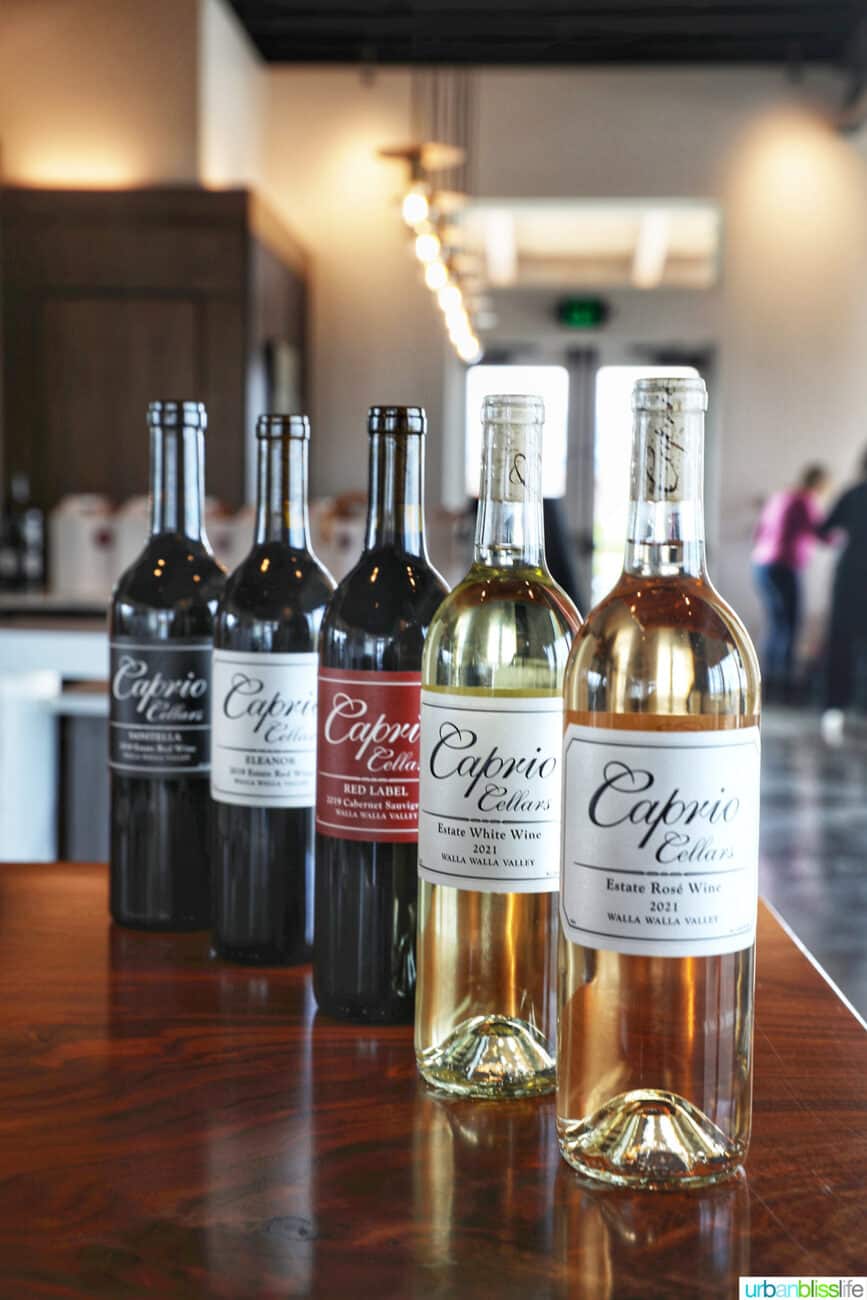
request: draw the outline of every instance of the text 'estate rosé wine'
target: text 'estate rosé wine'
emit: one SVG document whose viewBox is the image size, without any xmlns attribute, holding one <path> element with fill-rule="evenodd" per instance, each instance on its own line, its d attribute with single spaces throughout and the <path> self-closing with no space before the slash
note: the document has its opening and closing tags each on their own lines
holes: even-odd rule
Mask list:
<svg viewBox="0 0 867 1300">
<path fill-rule="evenodd" d="M 642 379 L 636 386 L 630 521 L 623 574 L 614 589 L 588 616 L 574 643 L 567 672 L 559 1008 L 557 1127 L 563 1157 L 583 1173 L 616 1184 L 657 1186 L 711 1183 L 732 1173 L 745 1157 L 750 1131 L 759 790 L 759 677 L 755 654 L 743 625 L 712 587 L 705 568 L 702 484 L 705 390 L 701 379 Z"/>
<path fill-rule="evenodd" d="M 415 1046 L 419 1071 L 429 1083 L 455 1094 L 482 1097 L 520 1096 L 552 1091 L 555 1080 L 557 905 L 561 821 L 563 678 L 578 615 L 567 595 L 555 584 L 545 565 L 541 487 L 543 404 L 536 396 L 487 397 L 483 409 L 484 457 L 473 566 L 436 613 L 425 646 L 422 674 L 418 964 Z"/>
<path fill-rule="evenodd" d="M 376 406 L 369 412 L 370 458 L 368 516 L 365 548 L 359 562 L 337 587 L 324 616 L 321 633 L 318 714 L 314 987 L 322 1011 L 345 1018 L 385 1022 L 412 1019 L 416 977 L 415 945 L 417 888 L 420 673 L 422 649 L 428 625 L 447 588 L 429 561 L 425 539 L 423 505 L 424 411 L 418 407 Z"/>
<path fill-rule="evenodd" d="M 314 820 L 316 767 L 317 641 L 323 610 L 335 584 L 313 554 L 310 540 L 307 493 L 309 424 L 306 416 L 262 415 L 257 422 L 258 500 L 253 548 L 228 580 L 215 625 L 211 791 L 214 802 L 214 949 L 220 957 L 249 963 L 298 963 L 308 960 L 312 948 Z"/>
<path fill-rule="evenodd" d="M 110 614 L 110 908 L 115 921 L 131 926 L 168 929 L 208 928 L 211 917 L 210 861 L 211 813 L 208 783 L 211 758 L 211 661 L 214 619 L 225 576 L 211 551 L 203 525 L 205 408 L 196 401 L 154 401 L 148 409 L 151 449 L 151 535 L 142 553 L 117 582 Z"/>
</svg>

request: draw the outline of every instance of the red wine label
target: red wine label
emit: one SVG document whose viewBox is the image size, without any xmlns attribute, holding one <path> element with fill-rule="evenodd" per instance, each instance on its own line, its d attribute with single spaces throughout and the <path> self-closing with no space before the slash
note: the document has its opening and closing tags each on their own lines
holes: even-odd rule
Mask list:
<svg viewBox="0 0 867 1300">
<path fill-rule="evenodd" d="M 757 901 L 760 749 L 759 728 L 685 732 L 637 731 L 589 727 L 568 721 L 565 734 L 564 832 L 560 906 L 564 935 L 575 944 L 622 954 L 657 957 L 703 957 L 738 952 L 754 943 Z"/>
<path fill-rule="evenodd" d="M 402 843 L 416 843 L 418 835 L 420 672 L 355 671 L 322 667 L 319 672 L 316 830 L 325 835 L 348 840 Z"/>
<path fill-rule="evenodd" d="M 117 637 L 110 642 L 110 716 L 109 767 L 121 773 L 155 776 L 206 776 L 210 769 L 211 743 L 210 703 L 212 642 L 192 639 L 141 644 L 132 638 Z"/>
</svg>

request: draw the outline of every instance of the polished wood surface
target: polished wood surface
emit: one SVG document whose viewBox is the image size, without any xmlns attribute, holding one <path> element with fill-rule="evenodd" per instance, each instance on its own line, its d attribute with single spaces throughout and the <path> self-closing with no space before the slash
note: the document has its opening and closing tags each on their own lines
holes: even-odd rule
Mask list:
<svg viewBox="0 0 867 1300">
<path fill-rule="evenodd" d="M 499 1104 L 445 1101 L 427 1093 L 416 1077 L 409 1028 L 352 1027 L 317 1017 L 308 971 L 246 970 L 209 961 L 206 937 L 134 933 L 109 926 L 103 866 L 0 866 L 0 1296 L 24 1300 L 34 1297 L 343 1297 L 652 1298 L 736 1296 L 738 1274 L 848 1274 L 863 1272 L 867 1256 L 867 1033 L 765 909 L 760 924 L 754 1140 L 744 1177 L 700 1194 L 655 1194 L 600 1190 L 581 1185 L 556 1154 L 552 1100 Z"/>
</svg>

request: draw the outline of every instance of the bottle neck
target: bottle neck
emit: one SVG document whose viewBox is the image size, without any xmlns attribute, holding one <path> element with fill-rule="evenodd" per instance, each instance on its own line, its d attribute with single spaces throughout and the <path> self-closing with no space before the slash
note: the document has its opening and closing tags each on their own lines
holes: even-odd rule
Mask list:
<svg viewBox="0 0 867 1300">
<path fill-rule="evenodd" d="M 204 484 L 204 439 L 202 431 L 194 428 L 154 427 L 151 431 L 151 534 L 176 534 L 198 542 L 205 541 L 203 518 Z"/>
<path fill-rule="evenodd" d="M 498 421 L 486 425 L 483 432 L 483 458 L 481 487 L 474 545 L 474 561 L 489 567 L 545 567 L 545 559 L 541 480 L 542 425 L 527 423 L 509 423 Z"/>
<path fill-rule="evenodd" d="M 635 417 L 633 443 L 630 508 L 624 567 L 626 572 L 639 576 L 703 576 L 705 572 L 705 543 L 703 497 L 704 417 L 702 412 L 681 412 L 637 411 Z"/>
<path fill-rule="evenodd" d="M 389 546 L 412 555 L 427 557 L 424 522 L 423 490 L 424 438 L 422 434 L 382 432 L 370 435 L 370 456 L 368 510 L 365 546 L 369 550 Z"/>
<path fill-rule="evenodd" d="M 257 481 L 258 487 L 255 543 L 279 542 L 296 549 L 305 551 L 310 549 L 308 502 L 308 442 L 304 438 L 285 436 L 258 439 Z"/>
</svg>

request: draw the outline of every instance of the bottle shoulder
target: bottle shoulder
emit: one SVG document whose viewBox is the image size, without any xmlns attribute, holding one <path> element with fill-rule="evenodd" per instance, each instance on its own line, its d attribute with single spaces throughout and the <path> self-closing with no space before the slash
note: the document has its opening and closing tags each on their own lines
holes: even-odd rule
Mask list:
<svg viewBox="0 0 867 1300">
<path fill-rule="evenodd" d="M 581 616 L 571 599 L 546 570 L 540 568 L 496 569 L 481 565 L 473 565 L 464 579 L 454 587 L 443 602 L 437 614 L 437 622 L 500 618 L 509 610 L 527 610 L 531 617 L 535 611 L 574 633 L 581 624 Z"/>
<path fill-rule="evenodd" d="M 448 592 L 448 587 L 437 571 L 424 558 L 387 548 L 364 552 L 356 565 L 339 583 L 327 607 L 322 624 L 320 647 L 323 664 L 359 669 L 414 670 L 420 667 L 422 645 L 432 618 Z"/>
<path fill-rule="evenodd" d="M 210 631 L 218 601 L 226 581 L 225 571 L 205 545 L 186 539 L 162 535 L 150 538 L 139 556 L 120 577 L 114 589 L 111 605 L 111 628 L 114 633 L 148 634 L 148 627 L 160 627 L 163 635 L 182 635 Z"/>
<path fill-rule="evenodd" d="M 591 611 L 575 639 L 567 674 L 567 697 L 572 707 L 632 712 L 688 713 L 712 712 L 757 713 L 759 704 L 760 676 L 756 653 L 744 624 L 705 577 L 646 578 L 624 573 L 610 593 Z"/>
<path fill-rule="evenodd" d="M 256 652 L 309 652 L 315 649 L 322 616 L 334 589 L 332 577 L 310 552 L 273 542 L 255 545 L 228 579 L 218 610 L 215 631 L 215 645 L 219 648 L 244 649 Z"/>
<path fill-rule="evenodd" d="M 262 543 L 254 546 L 228 578 L 221 601 L 221 610 L 278 618 L 286 608 L 294 606 L 307 611 L 326 604 L 335 590 L 334 579 L 312 553 L 278 543 Z"/>
<path fill-rule="evenodd" d="M 423 675 L 426 684 L 468 689 L 537 690 L 560 689 L 574 634 L 580 624 L 580 616 L 568 596 L 543 569 L 496 570 L 475 564 L 463 581 L 452 591 L 436 614 L 425 647 Z"/>
<path fill-rule="evenodd" d="M 425 559 L 389 548 L 364 552 L 354 567 L 338 584 L 329 605 L 327 620 L 330 624 L 339 622 L 366 629 L 400 623 L 407 619 L 425 618 L 426 623 L 448 593 L 448 587 L 441 575 Z"/>
<path fill-rule="evenodd" d="M 741 642 L 752 651 L 750 639 L 744 624 L 708 579 L 690 576 L 654 578 L 623 574 L 614 587 L 588 614 L 582 627 L 579 640 L 606 638 L 613 626 L 630 625 L 640 637 L 652 636 L 659 632 L 667 634 L 673 631 L 686 635 L 701 635 Z"/>
</svg>

